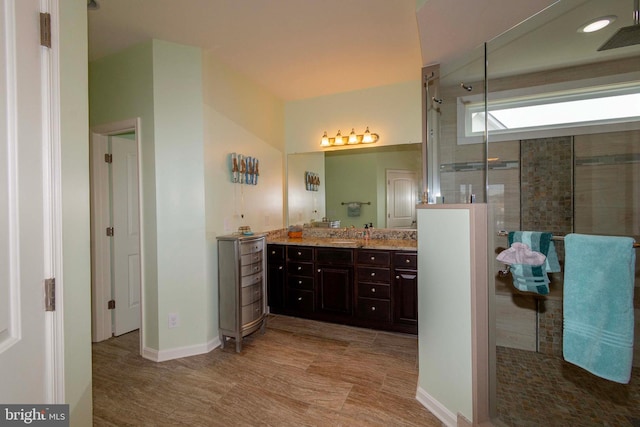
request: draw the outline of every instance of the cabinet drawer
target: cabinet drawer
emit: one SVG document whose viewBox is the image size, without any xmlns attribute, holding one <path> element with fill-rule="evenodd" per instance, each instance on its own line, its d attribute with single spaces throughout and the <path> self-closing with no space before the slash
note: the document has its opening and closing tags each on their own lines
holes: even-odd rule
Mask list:
<svg viewBox="0 0 640 427">
<path fill-rule="evenodd" d="M 400 268 L 417 269 L 417 253 L 394 253 L 394 268 Z"/>
<path fill-rule="evenodd" d="M 256 302 L 262 298 L 262 283 L 260 283 L 251 286 L 243 287 L 241 291 L 241 300 L 243 306 L 249 304 Z"/>
<path fill-rule="evenodd" d="M 389 266 L 391 257 L 389 251 L 363 250 L 359 250 L 357 257 L 358 264 L 366 265 L 381 266 Z"/>
<path fill-rule="evenodd" d="M 288 276 L 288 284 L 289 288 L 313 290 L 314 281 L 313 277 L 293 276 Z"/>
<path fill-rule="evenodd" d="M 313 263 L 304 263 L 290 262 L 288 265 L 288 273 L 292 275 L 307 276 L 313 276 Z"/>
<path fill-rule="evenodd" d="M 264 275 L 260 272 L 251 275 L 243 276 L 241 282 L 241 287 L 245 287 L 255 285 L 259 283 L 262 283 L 263 276 Z"/>
<path fill-rule="evenodd" d="M 242 266 L 246 266 L 252 264 L 261 262 L 263 254 L 262 251 L 257 251 L 259 252 L 255 252 L 247 254 L 241 256 L 241 264 Z"/>
<path fill-rule="evenodd" d="M 267 258 L 269 261 L 274 260 L 283 260 L 285 255 L 284 247 L 279 245 L 268 245 L 267 248 Z"/>
<path fill-rule="evenodd" d="M 314 302 L 314 295 L 312 291 L 296 290 L 290 290 L 287 295 L 286 307 L 293 310 L 307 312 L 313 312 Z"/>
<path fill-rule="evenodd" d="M 250 254 L 248 253 L 258 252 L 263 250 L 263 240 L 260 240 L 256 241 L 246 241 L 240 242 L 240 251 L 241 255 Z"/>
<path fill-rule="evenodd" d="M 390 270 L 387 268 L 365 267 L 358 267 L 358 282 L 375 282 L 390 283 Z"/>
<path fill-rule="evenodd" d="M 245 325 L 255 320 L 260 318 L 262 315 L 262 299 L 259 300 L 252 303 L 242 306 L 242 324 Z"/>
<path fill-rule="evenodd" d="M 244 276 L 252 275 L 258 273 L 262 271 L 262 261 L 257 263 L 246 265 L 242 265 L 241 268 L 241 275 Z"/>
<path fill-rule="evenodd" d="M 381 300 L 366 298 L 358 298 L 358 314 L 359 318 L 389 322 L 391 320 L 390 305 L 390 301 L 386 300 Z"/>
<path fill-rule="evenodd" d="M 353 264 L 353 249 L 321 248 L 318 248 L 316 252 L 316 261 L 319 262 L 331 264 Z"/>
<path fill-rule="evenodd" d="M 295 261 L 313 261 L 313 250 L 311 247 L 289 246 L 287 248 L 287 259 Z"/>
<path fill-rule="evenodd" d="M 358 283 L 358 296 L 361 297 L 373 298 L 382 299 L 390 299 L 390 286 L 385 284 L 363 283 Z"/>
</svg>

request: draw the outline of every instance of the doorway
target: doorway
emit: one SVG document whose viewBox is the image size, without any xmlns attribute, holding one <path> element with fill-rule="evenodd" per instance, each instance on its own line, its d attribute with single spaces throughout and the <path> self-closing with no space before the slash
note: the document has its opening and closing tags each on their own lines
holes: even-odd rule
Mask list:
<svg viewBox="0 0 640 427">
<path fill-rule="evenodd" d="M 140 167 L 140 119 L 132 119 L 93 128 L 91 134 L 91 220 L 92 242 L 92 341 L 97 342 L 135 330 L 140 328 L 140 343 L 144 342 L 142 325 L 143 313 L 143 258 L 140 196 L 141 192 Z"/>
<path fill-rule="evenodd" d="M 417 175 L 415 171 L 405 170 L 392 170 L 390 169 L 386 171 L 387 190 L 387 221 L 386 228 L 416 228 L 416 211 L 415 207 L 417 202 Z"/>
</svg>

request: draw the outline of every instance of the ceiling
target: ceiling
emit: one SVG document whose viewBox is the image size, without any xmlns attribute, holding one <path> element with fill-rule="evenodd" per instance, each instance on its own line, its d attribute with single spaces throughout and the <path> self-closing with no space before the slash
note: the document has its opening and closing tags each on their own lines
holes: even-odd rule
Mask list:
<svg viewBox="0 0 640 427">
<path fill-rule="evenodd" d="M 551 56 L 567 64 L 587 61 L 597 47 L 619 27 L 631 24 L 632 0 L 441 0 L 140 0 L 98 0 L 100 9 L 88 11 L 89 33 L 89 60 L 95 60 L 135 44 L 154 38 L 192 46 L 198 46 L 284 100 L 295 100 L 420 79 L 421 66 L 436 63 L 455 63 L 455 59 L 551 5 L 556 4 L 539 15 L 534 27 L 521 26 L 492 42 L 503 50 L 502 61 L 504 69 L 521 70 L 538 67 Z M 586 38 L 575 30 L 579 24 L 593 17 L 608 14 L 619 14 L 615 27 Z M 517 55 L 521 41 L 529 42 L 527 56 Z M 621 54 L 612 50 L 599 58 L 615 57 Z M 551 45 L 557 48 L 557 53 L 550 52 Z M 542 42 L 530 43 L 542 36 Z"/>
</svg>

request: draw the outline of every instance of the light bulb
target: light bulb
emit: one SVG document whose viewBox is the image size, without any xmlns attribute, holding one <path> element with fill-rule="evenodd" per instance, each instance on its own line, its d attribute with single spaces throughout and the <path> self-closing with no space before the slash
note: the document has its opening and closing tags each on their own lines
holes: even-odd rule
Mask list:
<svg viewBox="0 0 640 427">
<path fill-rule="evenodd" d="M 349 144 L 356 144 L 358 143 L 357 136 L 353 128 L 349 136 L 348 143 Z"/>
<path fill-rule="evenodd" d="M 327 135 L 327 132 L 325 131 L 322 137 L 321 144 L 322 147 L 326 147 L 330 145 L 330 143 L 329 139 Z"/>
<path fill-rule="evenodd" d="M 362 142 L 365 143 L 369 143 L 373 142 L 373 140 L 369 130 L 367 126 L 365 133 L 364 133 Z"/>
<path fill-rule="evenodd" d="M 340 131 L 339 129 L 338 131 L 335 138 L 334 145 L 344 145 L 344 141 Z"/>
</svg>

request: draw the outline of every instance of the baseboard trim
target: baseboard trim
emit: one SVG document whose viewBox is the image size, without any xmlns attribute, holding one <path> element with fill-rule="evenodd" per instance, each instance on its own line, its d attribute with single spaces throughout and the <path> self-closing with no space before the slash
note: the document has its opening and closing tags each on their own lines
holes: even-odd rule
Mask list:
<svg viewBox="0 0 640 427">
<path fill-rule="evenodd" d="M 220 346 L 221 344 L 219 337 L 216 337 L 204 344 L 200 344 L 169 349 L 159 351 L 148 347 L 144 347 L 142 353 L 142 357 L 156 362 L 160 362 L 207 353 Z"/>
<path fill-rule="evenodd" d="M 457 417 L 423 389 L 418 386 L 416 393 L 416 400 L 436 416 L 442 423 L 448 427 L 457 427 Z"/>
</svg>

